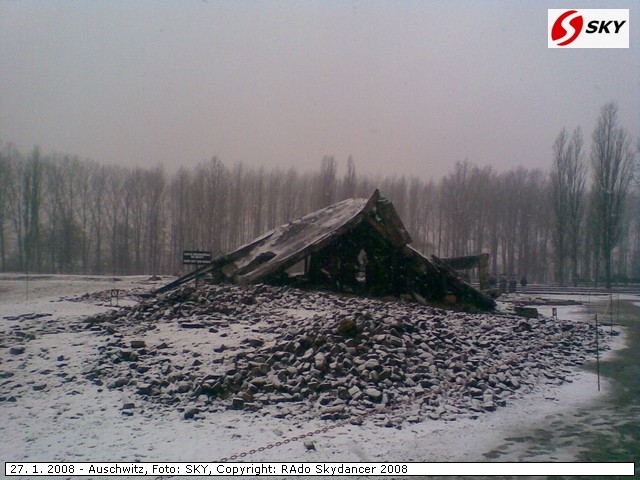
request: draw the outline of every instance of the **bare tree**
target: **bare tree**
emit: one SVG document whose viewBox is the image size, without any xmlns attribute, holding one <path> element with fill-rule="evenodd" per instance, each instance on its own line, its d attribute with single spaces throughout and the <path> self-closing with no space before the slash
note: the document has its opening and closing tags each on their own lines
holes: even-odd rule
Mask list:
<svg viewBox="0 0 640 480">
<path fill-rule="evenodd" d="M 325 207 L 334 203 L 336 198 L 337 182 L 336 173 L 337 175 L 337 164 L 333 156 L 324 156 L 321 162 L 321 165 L 316 186 L 316 208 L 319 209 Z"/>
<path fill-rule="evenodd" d="M 633 156 L 630 145 L 629 134 L 619 125 L 618 114 L 618 106 L 614 103 L 609 103 L 602 107 L 592 138 L 591 160 L 593 171 L 593 195 L 595 223 L 599 232 L 601 250 L 604 263 L 606 287 L 610 289 L 612 285 L 612 251 L 621 239 L 625 200 L 631 179 Z"/>
<path fill-rule="evenodd" d="M 569 257 L 571 261 L 571 269 L 573 286 L 577 286 L 578 278 L 578 267 L 579 253 L 581 242 L 583 236 L 581 227 L 584 214 L 586 170 L 586 165 L 584 161 L 583 140 L 581 129 L 577 127 L 572 134 L 571 141 L 570 175 L 569 182 L 567 186 L 568 191 L 569 213 L 569 232 L 568 239 Z"/>
<path fill-rule="evenodd" d="M 93 242 L 90 241 L 91 230 L 90 221 L 90 207 L 92 188 L 91 179 L 98 167 L 96 164 L 86 161 L 82 161 L 75 157 L 74 162 L 77 169 L 77 173 L 76 178 L 78 194 L 78 199 L 75 205 L 75 213 L 78 221 L 79 237 L 79 247 L 81 262 L 81 269 L 84 274 L 88 273 L 90 260 L 91 249 Z"/>
<path fill-rule="evenodd" d="M 127 263 L 125 266 L 128 274 L 134 273 L 140 273 L 143 269 L 143 242 L 144 236 L 146 191 L 145 186 L 145 171 L 139 167 L 128 173 L 125 183 L 125 205 L 127 207 L 127 217 L 131 219 L 131 224 L 127 223 L 124 224 L 126 235 L 130 232 L 131 236 L 133 252 L 133 267 Z"/>
<path fill-rule="evenodd" d="M 518 196 L 519 191 L 523 188 L 522 184 L 526 173 L 524 168 L 520 167 L 516 170 L 511 170 L 500 176 L 500 235 L 502 266 L 503 273 L 510 275 L 515 275 L 516 255 L 516 250 L 519 222 L 519 205 L 516 200 Z"/>
<path fill-rule="evenodd" d="M 342 188 L 341 199 L 353 198 L 356 194 L 356 189 L 357 179 L 355 163 L 353 158 L 350 154 L 347 161 L 347 170 L 343 178 L 342 183 Z"/>
<path fill-rule="evenodd" d="M 270 230 L 282 223 L 283 221 L 279 214 L 279 208 L 280 204 L 279 199 L 282 189 L 282 180 L 284 177 L 282 170 L 277 168 L 267 174 L 266 194 L 265 203 L 266 203 L 265 216 L 266 222 L 265 229 Z"/>
<path fill-rule="evenodd" d="M 40 218 L 42 202 L 42 168 L 43 162 L 41 156 L 39 147 L 35 146 L 27 162 L 23 177 L 24 186 L 23 193 L 23 209 L 25 232 L 25 238 L 24 240 L 26 265 L 27 269 L 33 268 L 37 271 L 40 271 L 42 264 L 41 237 L 41 218 Z"/>
<path fill-rule="evenodd" d="M 106 167 L 97 165 L 94 169 L 90 179 L 90 193 L 88 201 L 91 222 L 90 233 L 90 238 L 93 244 L 93 253 L 94 257 L 93 264 L 93 271 L 98 274 L 102 273 L 103 265 L 102 248 L 103 234 L 106 228 L 105 222 L 106 210 L 106 198 L 108 173 Z"/>
<path fill-rule="evenodd" d="M 161 271 L 165 229 L 163 220 L 165 217 L 164 206 L 164 202 L 166 179 L 162 166 L 159 166 L 145 174 L 145 180 L 146 201 L 145 208 L 146 212 L 145 235 L 145 252 L 147 260 L 145 266 L 148 272 L 155 275 Z"/>
<path fill-rule="evenodd" d="M 472 248 L 471 253 L 476 254 L 483 253 L 485 246 L 486 230 L 486 226 L 488 211 L 491 207 L 490 184 L 491 178 L 493 173 L 491 167 L 481 168 L 474 164 L 470 181 L 471 195 L 474 212 L 472 226 Z"/>
<path fill-rule="evenodd" d="M 498 265 L 500 241 L 500 225 L 502 213 L 501 197 L 502 199 L 500 178 L 496 173 L 492 173 L 487 184 L 487 200 L 489 207 L 486 215 L 486 219 L 491 267 L 491 272 L 495 275 L 499 274 Z"/>
<path fill-rule="evenodd" d="M 7 152 L 3 149 L 0 153 L 0 271 L 4 271 L 6 268 L 6 255 L 7 249 L 5 231 L 5 225 L 8 221 L 9 215 L 9 206 L 10 184 L 12 177 L 11 167 Z"/>
<path fill-rule="evenodd" d="M 583 143 L 581 131 L 578 126 L 570 138 L 565 128 L 561 131 L 553 145 L 553 163 L 550 175 L 553 217 L 553 243 L 555 256 L 556 280 L 563 285 L 565 281 L 565 267 L 567 258 L 571 260 L 571 264 L 573 283 L 577 284 L 578 249 L 581 236 L 580 230 L 583 208 L 583 200 L 586 171 L 582 149 Z"/>
<path fill-rule="evenodd" d="M 15 268 L 20 270 L 24 269 L 25 264 L 25 251 L 24 234 L 25 228 L 23 210 L 24 194 L 23 196 L 24 186 L 23 178 L 25 167 L 25 162 L 19 151 L 13 147 L 9 146 L 5 149 L 8 160 L 10 180 L 8 184 L 9 188 L 8 195 L 8 207 L 9 213 L 13 227 L 15 242 L 14 262 Z"/>
<path fill-rule="evenodd" d="M 471 238 L 473 211 L 473 198 L 470 186 L 473 169 L 472 163 L 466 160 L 462 162 L 456 162 L 453 172 L 443 178 L 441 192 L 441 206 L 444 214 L 445 242 L 445 256 L 462 256 L 468 254 L 468 249 Z"/>
<path fill-rule="evenodd" d="M 406 226 L 410 230 L 412 237 L 414 246 L 425 254 L 427 250 L 425 238 L 427 233 L 427 226 L 424 220 L 430 207 L 424 199 L 424 183 L 418 178 L 413 177 L 409 183 L 407 197 L 407 208 L 408 212 L 404 218 L 407 223 Z"/>
<path fill-rule="evenodd" d="M 629 202 L 630 218 L 629 227 L 630 243 L 633 249 L 629 257 L 630 275 L 632 279 L 637 282 L 640 277 L 640 188 L 636 188 L 634 192 L 632 192 L 632 197 Z"/>
<path fill-rule="evenodd" d="M 640 191 L 640 135 L 637 139 L 636 144 L 636 156 L 637 160 L 636 162 L 634 175 L 636 187 L 637 190 Z"/>
<path fill-rule="evenodd" d="M 123 194 L 125 179 L 127 172 L 124 168 L 119 168 L 115 167 L 110 169 L 106 184 L 105 197 L 105 210 L 107 239 L 110 252 L 110 258 L 109 265 L 111 272 L 116 273 L 119 269 L 121 262 L 121 246 L 126 240 L 124 225 L 129 222 L 125 215 L 124 203 L 127 196 Z"/>
<path fill-rule="evenodd" d="M 252 200 L 250 212 L 249 214 L 252 215 L 253 220 L 252 231 L 252 235 L 254 238 L 263 233 L 264 226 L 263 219 L 264 206 L 265 188 L 265 179 L 266 175 L 263 168 L 261 168 L 256 172 L 254 172 L 251 192 L 252 194 Z"/>
<path fill-rule="evenodd" d="M 280 194 L 282 216 L 285 222 L 291 221 L 296 218 L 296 208 L 300 203 L 299 193 L 300 194 L 299 188 L 300 182 L 298 171 L 290 167 L 285 174 L 281 195 Z"/>
<path fill-rule="evenodd" d="M 227 229 L 227 207 L 225 199 L 227 192 L 227 170 L 223 163 L 219 158 L 214 156 L 204 167 L 206 172 L 205 195 L 204 201 L 205 213 L 209 218 L 205 235 L 205 246 L 213 251 L 216 256 L 222 253 L 223 238 Z"/>
<path fill-rule="evenodd" d="M 570 156 L 570 146 L 566 129 L 564 127 L 556 139 L 553 146 L 553 166 L 551 172 L 552 201 L 554 222 L 553 235 L 553 241 L 556 272 L 556 281 L 563 285 L 564 283 L 564 269 L 566 257 L 568 208 L 568 203 L 566 185 L 568 183 Z"/>
<path fill-rule="evenodd" d="M 169 188 L 169 207 L 168 211 L 170 216 L 170 258 L 166 265 L 171 269 L 170 272 L 178 272 L 181 267 L 181 259 L 182 251 L 187 249 L 187 224 L 189 220 L 188 193 L 190 185 L 190 175 L 187 169 L 181 166 L 171 181 Z"/>
<path fill-rule="evenodd" d="M 519 176 L 514 194 L 513 202 L 517 208 L 516 256 L 514 273 L 521 277 L 523 276 L 537 278 L 541 276 L 541 264 L 547 256 L 545 251 L 539 252 L 539 246 L 544 243 L 540 241 L 547 231 L 545 227 L 546 215 L 540 215 L 539 212 L 547 212 L 547 174 L 537 169 L 532 170 L 522 170 Z"/>
<path fill-rule="evenodd" d="M 46 157 L 43 167 L 44 174 L 45 196 L 46 201 L 44 207 L 47 214 L 47 221 L 45 225 L 46 245 L 46 258 L 49 270 L 59 272 L 72 273 L 78 265 L 78 259 L 85 266 L 85 252 L 86 242 L 83 242 L 83 235 L 85 231 L 87 210 L 81 198 L 83 186 L 87 179 L 87 170 L 88 164 L 68 155 L 62 156 L 51 155 Z"/>
<path fill-rule="evenodd" d="M 634 281 L 640 280 L 640 136 L 636 139 L 635 150 L 635 170 L 633 173 L 635 189 L 631 191 L 630 196 L 631 197 L 628 203 L 629 221 L 629 226 L 627 234 L 630 238 L 628 240 L 632 249 L 629 255 L 629 274 Z"/>
</svg>

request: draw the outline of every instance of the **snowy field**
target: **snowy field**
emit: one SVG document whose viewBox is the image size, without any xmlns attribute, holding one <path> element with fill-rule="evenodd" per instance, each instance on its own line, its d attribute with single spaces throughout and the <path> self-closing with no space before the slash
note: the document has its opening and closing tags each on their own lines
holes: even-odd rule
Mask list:
<svg viewBox="0 0 640 480">
<path fill-rule="evenodd" d="M 290 418 L 281 419 L 255 412 L 227 410 L 200 418 L 185 420 L 183 412 L 167 409 L 161 414 L 137 404 L 133 414 L 124 406 L 133 400 L 126 392 L 97 385 L 84 377 L 88 366 L 96 362 L 102 339 L 80 321 L 90 315 L 111 310 L 109 290 L 116 288 L 126 293 L 119 301 L 120 306 L 134 304 L 138 294 L 168 282 L 153 282 L 144 277 L 126 277 L 116 283 L 107 277 L 32 276 L 27 284 L 25 276 L 0 275 L 0 435 L 0 457 L 4 461 L 147 461 L 212 462 L 325 427 L 326 421 Z M 608 384 L 603 381 L 603 391 L 597 392 L 595 375 L 577 369 L 568 384 L 558 386 L 542 385 L 509 401 L 507 405 L 474 418 L 452 416 L 447 421 L 426 419 L 419 423 L 404 423 L 398 427 L 386 428 L 365 420 L 362 425 L 346 425 L 311 436 L 314 449 L 309 449 L 299 440 L 244 457 L 243 461 L 306 461 L 310 462 L 363 461 L 489 461 L 496 457 L 492 453 L 507 440 L 554 417 L 587 406 L 605 394 Z M 535 456 L 515 448 L 502 452 L 498 461 L 570 461 L 576 458 L 577 451 L 568 447 Z M 558 306 L 558 316 L 578 321 L 589 321 L 580 305 Z M 624 334 L 612 339 L 610 356 L 624 344 Z M 187 345 L 190 352 L 210 348 L 205 341 Z"/>
</svg>

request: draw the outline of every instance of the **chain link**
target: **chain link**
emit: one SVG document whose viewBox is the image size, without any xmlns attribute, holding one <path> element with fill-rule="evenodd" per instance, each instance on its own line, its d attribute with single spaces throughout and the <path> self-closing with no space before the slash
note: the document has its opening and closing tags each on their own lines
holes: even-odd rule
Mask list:
<svg viewBox="0 0 640 480">
<path fill-rule="evenodd" d="M 378 414 L 383 414 L 395 409 L 412 404 L 426 396 L 430 392 L 425 392 L 421 394 L 395 403 L 380 409 L 374 409 L 355 417 L 330 424 L 318 429 L 278 441 L 259 448 L 231 455 L 232 456 L 221 458 L 217 463 L 222 463 L 231 462 L 239 458 L 243 458 L 254 453 L 259 452 L 302 440 L 306 438 L 314 436 L 351 424 L 358 424 L 371 416 Z"/>
<path fill-rule="evenodd" d="M 245 458 L 246 456 L 261 452 L 317 435 L 345 426 L 349 424 L 359 425 L 366 419 L 377 414 L 383 414 L 415 403 L 420 401 L 431 392 L 425 391 L 422 393 L 405 399 L 379 409 L 375 408 L 358 416 L 330 424 L 318 429 L 271 443 L 261 447 L 238 453 L 222 458 L 215 463 L 226 463 Z M 450 384 L 441 389 L 439 394 L 444 395 L 456 385 Z M 158 476 L 154 480 L 163 480 L 171 478 L 173 476 Z M 471 378 L 469 374 L 464 380 L 466 384 Z"/>
</svg>

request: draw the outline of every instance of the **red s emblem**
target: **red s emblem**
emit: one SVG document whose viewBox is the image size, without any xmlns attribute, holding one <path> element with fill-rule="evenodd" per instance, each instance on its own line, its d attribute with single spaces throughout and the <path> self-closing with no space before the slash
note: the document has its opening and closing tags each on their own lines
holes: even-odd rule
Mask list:
<svg viewBox="0 0 640 480">
<path fill-rule="evenodd" d="M 555 21 L 551 30 L 551 38 L 554 42 L 564 38 L 569 34 L 562 24 L 565 19 L 570 16 L 578 12 L 575 10 L 568 10 L 558 17 L 556 21 Z M 565 46 L 573 42 L 578 36 L 581 33 L 583 25 L 583 19 L 582 15 L 577 15 L 568 22 L 573 29 L 574 33 L 567 39 L 556 45 L 560 46 Z"/>
</svg>

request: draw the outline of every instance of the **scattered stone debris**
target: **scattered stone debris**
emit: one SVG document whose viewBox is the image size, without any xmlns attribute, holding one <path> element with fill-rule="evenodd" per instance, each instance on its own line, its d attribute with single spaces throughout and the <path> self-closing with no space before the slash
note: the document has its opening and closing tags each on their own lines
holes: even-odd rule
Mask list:
<svg viewBox="0 0 640 480">
<path fill-rule="evenodd" d="M 7 316 L 3 317 L 3 319 L 11 321 L 26 320 L 32 320 L 44 317 L 52 316 L 52 314 L 48 313 L 27 313 L 29 314 L 25 314 L 14 316 Z"/>
<path fill-rule="evenodd" d="M 532 306 L 562 306 L 583 305 L 584 302 L 576 300 L 568 299 L 549 298 L 545 298 L 525 296 L 524 297 L 518 296 L 514 296 L 512 297 L 503 297 L 503 300 L 510 302 L 515 302 L 521 305 Z"/>
<path fill-rule="evenodd" d="M 535 307 L 514 306 L 514 311 L 516 315 L 527 318 L 538 318 L 538 311 Z"/>
<path fill-rule="evenodd" d="M 561 384 L 570 380 L 571 367 L 595 356 L 594 326 L 582 323 L 494 314 L 469 314 L 398 301 L 385 301 L 264 285 L 235 286 L 221 284 L 179 288 L 136 305 L 89 318 L 85 327 L 109 337 L 100 348 L 100 359 L 84 376 L 111 389 L 120 389 L 148 404 L 145 408 L 178 409 L 188 419 L 227 409 L 257 411 L 283 418 L 295 415 L 328 420 L 351 419 L 355 422 L 373 409 L 382 412 L 374 419 L 382 425 L 397 426 L 406 420 L 400 412 L 386 408 L 415 397 L 413 423 L 426 418 L 452 420 L 461 415 L 471 416 L 503 406 L 510 398 L 541 383 Z M 179 332 L 180 340 L 151 342 L 150 336 L 164 331 L 166 339 Z M 189 340 L 211 343 L 206 352 L 189 350 Z M 208 329 L 184 330 L 184 323 L 196 323 Z M 132 336 L 145 345 L 140 351 L 133 348 Z"/>
<path fill-rule="evenodd" d="M 194 407 L 195 408 L 190 408 L 184 412 L 184 419 L 191 419 L 195 417 L 200 411 L 199 409 Z"/>
<path fill-rule="evenodd" d="M 90 292 L 78 295 L 64 296 L 60 297 L 57 301 L 62 301 L 79 302 L 99 304 L 110 304 L 114 298 L 114 290 L 118 292 L 117 297 L 121 300 L 140 301 L 148 297 L 148 289 L 140 287 L 136 288 L 130 289 L 123 289 L 115 288 L 96 292 Z M 113 285 L 117 288 L 118 285 Z M 119 278 L 117 281 L 121 281 Z"/>
</svg>

